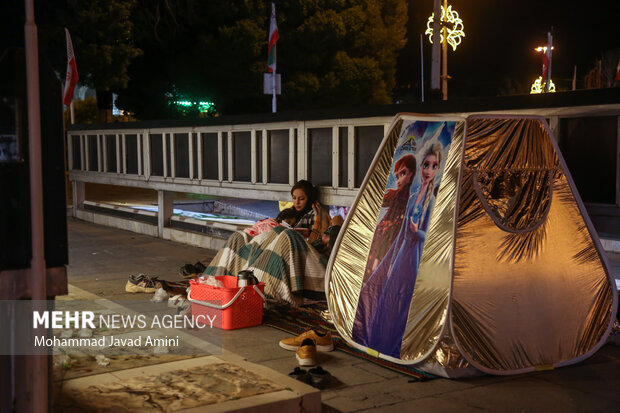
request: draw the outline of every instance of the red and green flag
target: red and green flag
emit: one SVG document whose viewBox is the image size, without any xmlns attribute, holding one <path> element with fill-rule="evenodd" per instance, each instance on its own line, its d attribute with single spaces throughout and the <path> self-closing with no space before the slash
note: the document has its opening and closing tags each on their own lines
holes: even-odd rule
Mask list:
<svg viewBox="0 0 620 413">
<path fill-rule="evenodd" d="M 279 34 L 276 19 L 275 9 L 275 5 L 276 4 L 272 3 L 271 8 L 270 27 L 269 34 L 268 57 L 268 69 L 269 73 L 276 73 L 276 43 L 279 38 Z"/>
</svg>

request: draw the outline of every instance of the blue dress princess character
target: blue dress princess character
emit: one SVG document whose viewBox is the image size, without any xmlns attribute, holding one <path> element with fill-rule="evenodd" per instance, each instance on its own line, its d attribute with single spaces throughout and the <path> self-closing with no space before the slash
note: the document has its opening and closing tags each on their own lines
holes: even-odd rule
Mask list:
<svg viewBox="0 0 620 413">
<path fill-rule="evenodd" d="M 370 324 L 360 326 L 359 319 L 354 320 L 359 324 L 353 328 L 357 341 L 368 347 L 395 358 L 400 358 L 401 343 L 405 328 L 427 231 L 435 200 L 435 180 L 441 161 L 441 144 L 435 142 L 425 153 L 420 169 L 421 182 L 419 188 L 410 197 L 406 213 L 399 234 L 381 262 L 362 289 L 372 288 L 376 295 L 375 299 L 374 314 L 370 315 Z M 381 286 L 375 285 L 374 280 L 384 280 Z"/>
</svg>

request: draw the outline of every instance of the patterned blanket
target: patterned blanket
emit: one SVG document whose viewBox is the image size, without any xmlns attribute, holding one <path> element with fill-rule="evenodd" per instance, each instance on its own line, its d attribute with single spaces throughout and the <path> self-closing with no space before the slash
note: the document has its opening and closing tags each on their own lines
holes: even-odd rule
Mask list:
<svg viewBox="0 0 620 413">
<path fill-rule="evenodd" d="M 237 275 L 240 271 L 248 269 L 253 271 L 255 276 L 261 281 L 265 283 L 265 295 L 271 299 L 292 304 L 296 306 L 304 304 L 302 293 L 306 291 L 323 293 L 325 289 L 324 281 L 327 259 L 308 244 L 305 238 L 296 231 L 279 226 L 271 230 L 252 237 L 242 231 L 235 232 L 228 240 L 224 248 L 219 251 L 203 273 L 207 275 Z"/>
</svg>

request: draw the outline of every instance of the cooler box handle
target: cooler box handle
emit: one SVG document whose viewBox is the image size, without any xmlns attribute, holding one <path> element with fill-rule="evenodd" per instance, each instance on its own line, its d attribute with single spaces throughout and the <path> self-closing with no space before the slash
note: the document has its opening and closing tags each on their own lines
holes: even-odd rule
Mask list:
<svg viewBox="0 0 620 413">
<path fill-rule="evenodd" d="M 240 288 L 233 298 L 227 303 L 221 306 L 205 301 L 196 300 L 191 298 L 191 286 L 188 292 L 188 297 L 187 297 L 190 302 L 205 306 L 216 309 L 222 310 L 227 308 L 233 304 L 241 294 L 244 290 L 244 288 Z M 259 294 L 264 301 L 266 301 L 266 297 L 264 295 L 260 290 L 257 285 L 252 285 L 253 289 Z"/>
</svg>

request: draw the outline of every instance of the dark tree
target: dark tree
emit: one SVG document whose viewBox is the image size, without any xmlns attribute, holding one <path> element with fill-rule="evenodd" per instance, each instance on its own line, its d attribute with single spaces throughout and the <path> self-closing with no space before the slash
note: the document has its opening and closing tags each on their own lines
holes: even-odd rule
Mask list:
<svg viewBox="0 0 620 413">
<path fill-rule="evenodd" d="M 145 53 L 134 60 L 129 70 L 130 81 L 127 88 L 121 92 L 117 103 L 143 119 L 182 116 L 170 102 L 174 100 L 209 100 L 215 102 L 218 112 L 226 114 L 269 111 L 271 96 L 263 94 L 263 75 L 267 70 L 267 40 L 269 24 L 270 3 L 263 1 L 221 0 L 200 1 L 184 0 L 139 0 L 132 15 L 136 44 Z M 278 72 L 282 74 L 283 84 L 279 107 L 283 110 L 374 103 L 389 103 L 395 83 L 396 58 L 405 41 L 405 25 L 407 18 L 407 7 L 404 0 L 309 1 L 305 0 L 283 0 L 276 3 L 280 40 L 278 44 Z M 196 111 L 182 114 L 186 116 L 199 115 Z"/>
<path fill-rule="evenodd" d="M 92 0 L 88 1 L 72 0 L 54 0 L 37 3 L 39 19 L 40 40 L 48 49 L 57 71 L 64 77 L 66 65 L 66 52 L 64 26 L 69 29 L 75 53 L 79 76 L 79 82 L 96 90 L 98 106 L 100 111 L 100 121 L 104 122 L 108 120 L 112 105 L 112 93 L 125 88 L 129 80 L 128 67 L 132 60 L 142 52 L 135 46 L 133 40 L 133 23 L 131 19 L 131 13 L 136 4 L 136 0 Z"/>
</svg>

